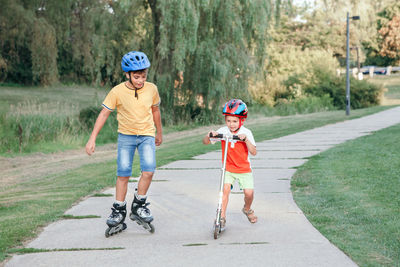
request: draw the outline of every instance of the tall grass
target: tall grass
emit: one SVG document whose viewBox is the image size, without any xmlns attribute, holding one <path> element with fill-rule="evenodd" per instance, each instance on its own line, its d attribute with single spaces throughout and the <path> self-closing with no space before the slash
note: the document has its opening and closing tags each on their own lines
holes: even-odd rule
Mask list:
<svg viewBox="0 0 400 267">
<path fill-rule="evenodd" d="M 22 153 L 43 152 L 51 152 L 82 147 L 86 142 L 98 113 L 91 113 L 91 117 L 84 119 L 92 121 L 88 124 L 79 117 L 80 112 L 91 107 L 97 112 L 101 109 L 100 104 L 105 93 L 104 90 L 82 87 L 64 88 L 42 88 L 22 87 L 18 88 L 0 87 L 3 93 L 0 98 L 0 104 L 9 105 L 0 114 L 0 156 L 11 156 Z M 311 97 L 309 98 L 300 98 L 293 101 L 281 102 L 274 108 L 260 105 L 250 107 L 251 116 L 269 116 L 301 114 L 329 110 L 333 109 L 330 99 L 326 97 Z M 162 115 L 164 126 L 175 129 L 192 128 L 198 126 L 219 122 L 221 116 L 219 112 L 213 112 L 206 110 L 196 110 L 191 120 L 174 125 L 170 113 L 165 109 Z M 116 141 L 117 122 L 113 111 L 97 140 L 99 145 Z M 71 94 L 67 95 L 65 90 L 70 90 Z M 26 98 L 27 94 L 33 97 Z"/>
<path fill-rule="evenodd" d="M 11 156 L 22 153 L 43 152 L 51 152 L 81 147 L 85 145 L 98 113 L 92 113 L 89 124 L 82 121 L 79 115 L 84 110 L 88 108 L 95 110 L 100 110 L 101 103 L 109 89 L 80 86 L 36 87 L 0 87 L 0 156 Z M 282 116 L 311 113 L 337 109 L 332 105 L 332 100 L 327 94 L 318 97 L 314 96 L 304 97 L 289 100 L 281 98 L 273 107 L 249 103 L 251 117 L 264 116 Z M 183 117 L 179 119 L 174 118 L 176 112 L 171 112 L 171 108 L 162 106 L 162 116 L 164 128 L 183 129 L 212 124 L 219 123 L 221 118 L 221 112 L 202 109 L 193 110 L 191 114 L 186 114 L 187 120 Z M 116 141 L 117 122 L 113 111 L 97 140 L 98 145 L 104 144 Z"/>
</svg>

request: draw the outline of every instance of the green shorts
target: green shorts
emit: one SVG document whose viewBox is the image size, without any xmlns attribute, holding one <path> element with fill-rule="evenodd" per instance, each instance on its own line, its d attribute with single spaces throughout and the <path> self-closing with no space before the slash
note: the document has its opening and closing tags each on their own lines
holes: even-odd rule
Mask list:
<svg viewBox="0 0 400 267">
<path fill-rule="evenodd" d="M 232 184 L 237 180 L 241 189 L 254 189 L 254 181 L 253 177 L 252 172 L 248 173 L 232 173 L 227 171 L 226 170 L 224 183 Z"/>
</svg>

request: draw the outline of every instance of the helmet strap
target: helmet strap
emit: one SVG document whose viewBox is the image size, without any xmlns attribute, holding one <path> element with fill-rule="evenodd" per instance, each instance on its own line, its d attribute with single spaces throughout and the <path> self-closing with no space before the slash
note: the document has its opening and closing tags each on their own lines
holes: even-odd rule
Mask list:
<svg viewBox="0 0 400 267">
<path fill-rule="evenodd" d="M 239 127 L 233 132 L 235 133 L 239 131 L 243 124 L 243 120 L 245 120 L 243 118 L 239 118 Z"/>
<path fill-rule="evenodd" d="M 129 78 L 129 81 L 132 86 L 135 90 L 135 96 L 138 100 L 138 95 L 137 90 L 138 90 L 133 84 L 131 80 L 131 70 L 128 74 Z"/>
</svg>

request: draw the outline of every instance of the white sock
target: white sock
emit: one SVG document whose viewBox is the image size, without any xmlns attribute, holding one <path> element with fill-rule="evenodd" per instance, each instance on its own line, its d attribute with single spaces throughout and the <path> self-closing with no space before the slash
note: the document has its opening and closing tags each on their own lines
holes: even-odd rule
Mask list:
<svg viewBox="0 0 400 267">
<path fill-rule="evenodd" d="M 127 202 L 125 201 L 121 201 L 115 200 L 114 204 L 115 203 L 119 205 L 117 206 L 121 206 L 119 207 L 126 205 Z"/>
<path fill-rule="evenodd" d="M 138 195 L 136 190 L 135 195 L 138 200 L 143 200 L 147 198 L 147 195 Z"/>
</svg>

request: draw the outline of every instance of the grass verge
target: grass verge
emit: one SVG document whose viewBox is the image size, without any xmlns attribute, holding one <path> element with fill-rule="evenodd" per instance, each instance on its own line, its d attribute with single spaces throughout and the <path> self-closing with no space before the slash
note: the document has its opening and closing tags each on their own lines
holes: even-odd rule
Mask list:
<svg viewBox="0 0 400 267">
<path fill-rule="evenodd" d="M 321 233 L 353 259 L 359 266 L 400 266 L 400 144 L 398 137 L 400 124 L 380 131 L 372 135 L 347 142 L 316 156 L 312 157 L 305 165 L 301 166 L 295 174 L 292 181 L 292 189 L 296 202 L 310 221 Z"/>
<path fill-rule="evenodd" d="M 63 217 L 64 212 L 80 199 L 85 196 L 93 194 L 108 186 L 114 186 L 116 168 L 115 159 L 109 162 L 86 165 L 77 169 L 55 175 L 24 181 L 6 188 L 0 186 L 0 262 L 6 258 L 8 249 L 22 245 L 26 241 L 36 236 L 40 228 Z M 327 124 L 355 118 L 377 112 L 388 107 L 374 107 L 372 108 L 351 111 L 351 116 L 345 116 L 344 111 L 326 112 L 275 118 L 271 118 L 262 123 L 249 123 L 248 127 L 252 130 L 257 141 L 266 140 L 317 127 Z M 173 161 L 187 159 L 199 154 L 218 149 L 220 146 L 204 146 L 201 141 L 205 133 L 196 136 L 183 138 L 179 140 L 164 143 L 157 151 L 157 165 L 161 166 Z M 140 175 L 137 160 L 134 164 L 134 177 Z"/>
</svg>

